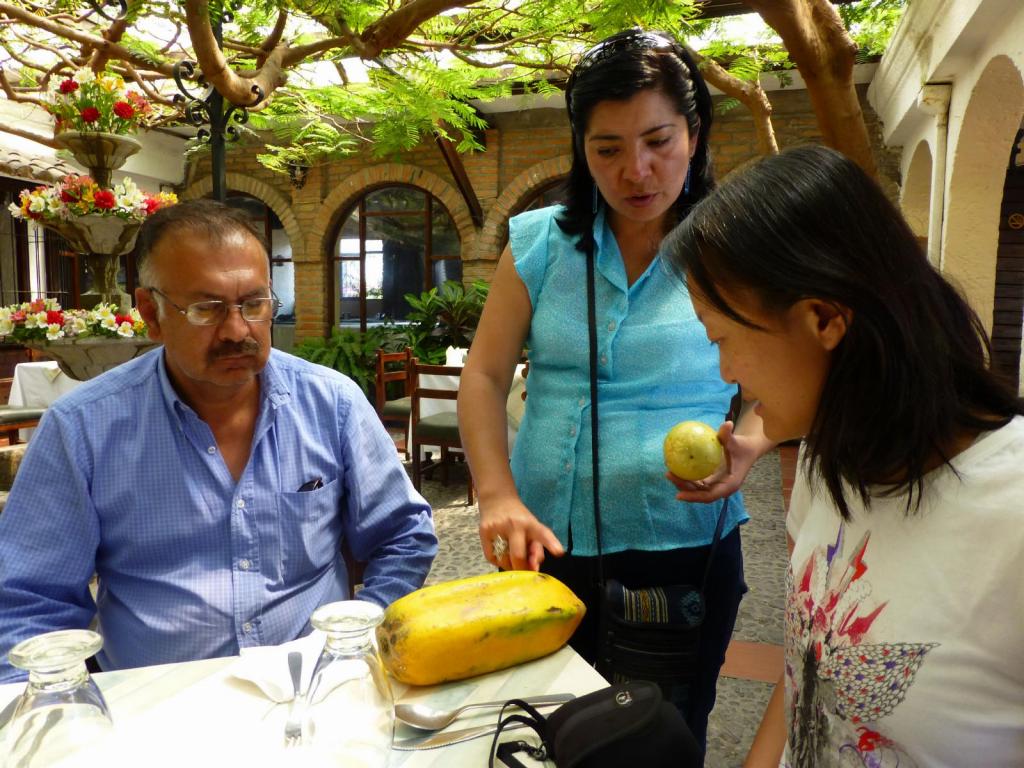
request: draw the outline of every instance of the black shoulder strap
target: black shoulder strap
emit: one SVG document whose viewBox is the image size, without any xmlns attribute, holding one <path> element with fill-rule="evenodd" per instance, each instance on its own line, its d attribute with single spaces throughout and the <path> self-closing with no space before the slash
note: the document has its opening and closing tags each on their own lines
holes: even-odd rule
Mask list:
<svg viewBox="0 0 1024 768">
<path fill-rule="evenodd" d="M 496 758 L 509 768 L 527 768 L 514 755 L 518 752 L 525 752 L 532 758 L 539 761 L 546 761 L 549 751 L 546 719 L 533 707 L 520 699 L 513 699 L 506 702 L 499 714 L 499 724 L 494 736 L 489 756 L 488 768 L 494 768 Z M 522 740 L 498 744 L 503 731 L 513 723 L 526 725 L 534 730 L 540 738 L 542 744 L 538 747 Z M 512 714 L 505 717 L 505 711 L 510 708 L 522 709 L 526 714 Z"/>
<path fill-rule="evenodd" d="M 600 596 L 605 594 L 605 583 L 602 551 L 600 501 L 599 424 L 597 357 L 597 338 L 594 237 L 590 237 L 586 245 L 587 269 L 587 302 L 589 350 L 590 396 L 592 456 L 592 472 L 593 500 L 597 554 L 597 582 Z M 706 586 L 719 542 L 730 500 L 726 498 L 721 506 L 709 552 L 701 588 L 703 594 L 706 590 Z"/>
<path fill-rule="evenodd" d="M 594 240 L 592 236 L 586 245 L 587 268 L 588 333 L 589 339 L 590 406 L 591 422 L 593 505 L 594 509 L 599 595 L 604 593 L 605 582 L 603 568 L 600 504 L 599 449 L 599 403 L 598 392 L 595 270 Z"/>
</svg>

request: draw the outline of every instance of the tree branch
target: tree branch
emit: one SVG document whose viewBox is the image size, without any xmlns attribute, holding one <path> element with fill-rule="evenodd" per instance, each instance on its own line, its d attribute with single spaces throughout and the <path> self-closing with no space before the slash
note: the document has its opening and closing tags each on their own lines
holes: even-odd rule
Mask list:
<svg viewBox="0 0 1024 768">
<path fill-rule="evenodd" d="M 185 0 L 184 4 L 188 29 L 200 68 L 207 81 L 214 86 L 226 100 L 237 106 L 252 106 L 259 92 L 266 97 L 285 82 L 281 60 L 283 53 L 280 46 L 273 51 L 252 78 L 241 77 L 230 68 L 215 38 L 209 15 L 208 0 Z"/>
<path fill-rule="evenodd" d="M 829 0 L 744 0 L 745 4 L 754 10 L 780 35 L 789 54 L 803 77 L 825 143 L 842 152 L 856 162 L 870 175 L 877 178 L 878 172 L 853 78 L 853 69 L 857 47 L 843 26 L 841 18 Z"/>
<path fill-rule="evenodd" d="M 133 0 L 127 4 L 128 12 L 114 20 L 107 29 L 103 31 L 102 37 L 110 43 L 119 43 L 127 29 L 128 23 L 128 19 L 132 10 L 132 6 L 136 4 L 138 0 Z M 109 50 L 96 50 L 91 58 L 89 65 L 94 72 L 102 72 L 106 67 L 110 58 L 110 54 Z"/>
<path fill-rule="evenodd" d="M 363 59 L 372 59 L 377 57 L 383 52 L 400 44 L 418 27 L 426 21 L 450 9 L 462 8 L 475 3 L 480 0 L 413 0 L 389 15 L 385 16 L 368 26 L 360 36 L 366 51 L 359 54 Z"/>
<path fill-rule="evenodd" d="M 63 148 L 51 137 L 43 136 L 4 122 L 0 121 L 0 132 L 6 133 L 33 141 L 40 144 L 55 149 Z"/>
<path fill-rule="evenodd" d="M 11 18 L 76 43 L 107 52 L 111 58 L 121 60 L 143 69 L 158 71 L 168 77 L 173 77 L 172 67 L 169 63 L 157 64 L 137 55 L 122 46 L 91 34 L 79 31 L 36 15 L 10 3 L 0 1 L 0 12 Z"/>
<path fill-rule="evenodd" d="M 262 66 L 266 59 L 270 54 L 280 43 L 285 30 L 288 14 L 286 10 L 282 9 L 279 14 L 274 28 L 268 36 L 259 47 L 260 52 L 257 56 L 257 65 Z"/>
<path fill-rule="evenodd" d="M 765 93 L 758 83 L 753 83 L 737 78 L 712 59 L 704 57 L 687 46 L 688 51 L 701 68 L 705 81 L 744 104 L 751 112 L 761 154 L 765 155 L 778 153 L 778 147 L 771 118 L 773 109 Z"/>
<path fill-rule="evenodd" d="M 2 90 L 10 101 L 22 103 L 29 103 L 41 106 L 45 106 L 45 100 L 40 97 L 22 95 L 17 93 L 11 85 L 7 78 L 6 73 L 2 67 L 0 67 L 0 90 Z"/>
<path fill-rule="evenodd" d="M 124 68 L 125 72 L 128 76 L 126 80 L 130 79 L 135 82 L 144 93 L 150 102 L 162 104 L 166 106 L 176 106 L 172 100 L 164 96 L 142 77 L 132 65 L 125 63 Z"/>
</svg>

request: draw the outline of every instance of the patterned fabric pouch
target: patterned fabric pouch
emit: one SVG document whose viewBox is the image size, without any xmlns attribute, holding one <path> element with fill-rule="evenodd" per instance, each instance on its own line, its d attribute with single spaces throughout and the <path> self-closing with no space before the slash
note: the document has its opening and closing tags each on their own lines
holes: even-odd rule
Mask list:
<svg viewBox="0 0 1024 768">
<path fill-rule="evenodd" d="M 596 668 L 600 674 L 614 684 L 631 680 L 648 680 L 659 684 L 667 696 L 672 687 L 689 683 L 696 676 L 700 629 L 705 613 L 703 596 L 699 588 L 688 585 L 675 585 L 629 590 L 612 578 L 605 583 L 604 599 L 600 607 L 600 647 Z"/>
</svg>

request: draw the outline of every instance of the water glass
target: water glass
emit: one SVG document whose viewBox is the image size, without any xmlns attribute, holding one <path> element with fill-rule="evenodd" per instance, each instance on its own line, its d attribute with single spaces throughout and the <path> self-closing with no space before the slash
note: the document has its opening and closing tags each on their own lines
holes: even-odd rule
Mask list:
<svg viewBox="0 0 1024 768">
<path fill-rule="evenodd" d="M 108 734 L 112 726 L 109 710 L 101 692 L 88 673 L 85 661 L 102 648 L 102 637 L 95 632 L 87 630 L 62 630 L 33 637 L 14 646 L 8 654 L 11 665 L 29 672 L 28 682 L 0 744 L 0 754 L 5 755 L 2 764 L 4 768 L 30 768 L 55 764 L 80 748 L 91 744 Z"/>
<path fill-rule="evenodd" d="M 326 763 L 354 768 L 381 768 L 388 763 L 394 731 L 394 706 L 389 680 L 374 640 L 374 629 L 383 619 L 383 609 L 366 601 L 353 600 L 331 603 L 316 610 L 311 619 L 313 627 L 326 633 L 325 646 L 316 664 L 308 693 L 303 728 L 303 743 Z"/>
</svg>

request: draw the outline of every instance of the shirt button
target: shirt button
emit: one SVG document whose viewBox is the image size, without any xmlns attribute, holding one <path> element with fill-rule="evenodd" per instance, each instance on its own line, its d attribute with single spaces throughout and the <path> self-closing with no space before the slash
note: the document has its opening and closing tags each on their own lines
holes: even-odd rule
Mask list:
<svg viewBox="0 0 1024 768">
<path fill-rule="evenodd" d="M 236 502 L 236 507 L 240 509 L 244 508 L 245 507 L 245 503 L 243 499 L 238 499 Z"/>
<path fill-rule="evenodd" d="M 608 323 L 607 330 L 610 332 L 615 330 L 616 326 L 616 322 L 615 321 L 611 321 Z"/>
<path fill-rule="evenodd" d="M 569 435 L 570 437 L 574 437 L 576 435 L 577 431 L 576 427 L 572 426 L 569 430 Z"/>
<path fill-rule="evenodd" d="M 578 401 L 579 406 L 582 407 L 584 406 L 586 402 L 585 398 L 581 396 Z"/>
<path fill-rule="evenodd" d="M 240 569 L 245 571 L 249 570 L 251 565 L 251 561 L 245 558 L 244 558 L 239 561 L 239 565 Z"/>
<path fill-rule="evenodd" d="M 608 360 L 607 354 L 602 354 L 600 358 L 600 362 L 603 364 L 607 364 Z"/>
<path fill-rule="evenodd" d="M 209 446 L 207 449 L 208 454 L 212 454 L 211 455 L 216 453 L 216 447 L 214 446 Z"/>
<path fill-rule="evenodd" d="M 253 626 L 251 622 L 245 622 L 242 627 L 244 633 L 249 634 L 253 631 Z"/>
<path fill-rule="evenodd" d="M 571 462 L 566 462 L 564 466 L 565 466 L 565 471 L 567 472 L 571 472 L 572 468 L 572 466 Z"/>
</svg>

